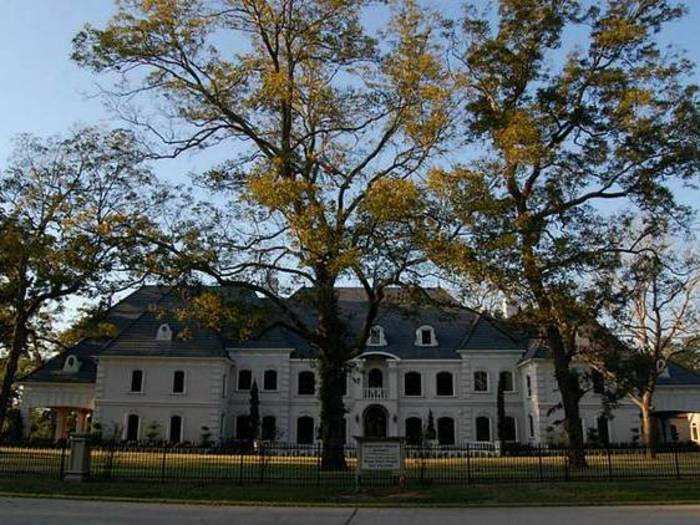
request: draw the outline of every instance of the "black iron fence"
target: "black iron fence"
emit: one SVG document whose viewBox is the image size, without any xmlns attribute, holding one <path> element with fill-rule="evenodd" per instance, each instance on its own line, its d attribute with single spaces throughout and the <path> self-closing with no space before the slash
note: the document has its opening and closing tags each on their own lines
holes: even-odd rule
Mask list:
<svg viewBox="0 0 700 525">
<path fill-rule="evenodd" d="M 700 448 L 693 445 L 666 446 L 651 450 L 635 447 L 586 448 L 582 450 L 540 447 L 510 447 L 502 450 L 473 446 L 435 447 L 405 447 L 404 473 L 364 472 L 357 477 L 357 456 L 355 447 L 343 447 L 344 468 L 332 470 L 323 467 L 321 447 L 317 445 L 263 444 L 257 447 L 226 446 L 222 447 L 136 446 L 116 443 L 92 446 L 90 477 L 96 480 L 172 482 L 224 482 L 241 485 L 258 484 L 285 484 L 299 486 L 326 486 L 351 487 L 356 484 L 459 485 L 468 485 L 476 483 L 661 479 L 697 479 L 700 474 Z M 28 444 L 0 445 L 0 477 L 39 475 L 62 479 L 69 458 L 69 449 L 65 445 L 43 446 Z"/>
<path fill-rule="evenodd" d="M 69 460 L 70 448 L 66 441 L 56 443 L 37 443 L 33 442 L 23 443 L 0 444 L 0 477 L 27 476 L 33 475 L 58 479 L 63 479 L 66 468 Z"/>
</svg>

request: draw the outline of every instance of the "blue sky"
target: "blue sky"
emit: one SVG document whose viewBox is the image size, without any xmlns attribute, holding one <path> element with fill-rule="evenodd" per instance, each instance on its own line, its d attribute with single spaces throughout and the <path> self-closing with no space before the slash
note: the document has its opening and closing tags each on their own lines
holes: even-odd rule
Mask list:
<svg viewBox="0 0 700 525">
<path fill-rule="evenodd" d="M 11 138 L 21 132 L 29 132 L 41 135 L 60 133 L 77 124 L 97 124 L 109 127 L 119 124 L 104 107 L 99 97 L 95 97 L 97 81 L 108 83 L 106 78 L 99 79 L 89 72 L 78 68 L 70 59 L 71 40 L 84 24 L 88 22 L 98 26 L 105 22 L 114 11 L 113 0 L 0 0 L 0 143 L 0 166 L 11 151 Z M 700 0 L 689 0 L 690 13 L 684 20 L 675 23 L 660 37 L 663 41 L 686 50 L 691 58 L 700 64 Z M 156 167 L 156 172 L 180 177 L 187 172 L 200 169 L 211 161 L 211 157 L 191 155 L 174 161 L 159 163 Z M 427 4 L 437 6 L 446 12 L 459 13 L 462 0 L 422 0 Z M 683 200 L 700 208 L 700 191 L 683 192 Z M 366 17 L 373 26 L 383 15 Z M 696 71 L 695 81 L 700 83 L 700 75 Z"/>
<path fill-rule="evenodd" d="M 113 0 L 0 0 L 0 170 L 11 149 L 11 138 L 21 132 L 48 135 L 64 132 L 72 126 L 84 124 L 95 124 L 108 127 L 120 125 L 105 108 L 96 93 L 98 80 L 108 85 L 107 78 L 99 79 L 89 72 L 78 68 L 70 59 L 71 40 L 84 24 L 102 25 L 114 11 Z M 686 18 L 673 24 L 659 37 L 662 42 L 685 50 L 690 58 L 700 64 L 700 0 L 688 0 L 690 11 Z M 214 157 L 213 152 L 197 156 L 189 155 L 176 160 L 158 163 L 155 167 L 158 174 L 169 179 L 183 180 L 186 172 L 204 170 Z M 435 6 L 446 12 L 457 14 L 462 4 L 462 0 L 421 0 L 426 4 Z M 683 189 L 679 194 L 682 201 L 700 209 L 700 191 Z M 374 27 L 379 26 L 386 13 L 369 14 L 365 19 Z M 700 83 L 700 74 L 695 73 L 695 82 Z M 569 38 L 574 40 L 581 36 L 574 33 Z"/>
</svg>

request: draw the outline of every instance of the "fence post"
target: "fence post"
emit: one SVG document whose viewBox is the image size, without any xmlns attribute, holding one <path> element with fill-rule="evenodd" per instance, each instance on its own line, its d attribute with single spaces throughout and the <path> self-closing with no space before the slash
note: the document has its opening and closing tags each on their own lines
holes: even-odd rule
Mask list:
<svg viewBox="0 0 700 525">
<path fill-rule="evenodd" d="M 321 445 L 317 444 L 316 448 L 318 461 L 317 462 L 317 467 L 316 486 L 320 486 L 322 459 Z"/>
<path fill-rule="evenodd" d="M 87 480 L 90 475 L 90 465 L 91 455 L 90 444 L 88 440 L 88 436 L 84 434 L 72 434 L 70 437 L 70 458 L 69 469 L 65 476 L 65 481 L 74 481 L 81 482 Z"/>
<path fill-rule="evenodd" d="M 164 443 L 163 448 L 163 452 L 161 464 L 161 482 L 165 482 L 165 469 L 166 461 L 167 447 Z"/>
<path fill-rule="evenodd" d="M 608 469 L 608 476 L 609 480 L 613 480 L 612 460 L 610 448 L 609 446 L 606 446 L 607 459 Z"/>
<path fill-rule="evenodd" d="M 259 448 L 260 464 L 260 475 L 259 482 L 261 485 L 264 481 L 265 459 L 265 449 L 263 444 L 260 444 Z"/>
<path fill-rule="evenodd" d="M 674 445 L 673 449 L 674 457 L 674 462 L 676 474 L 677 479 L 681 479 L 681 475 L 679 463 L 678 452 L 678 447 Z"/>
<path fill-rule="evenodd" d="M 59 480 L 63 480 L 64 476 L 65 466 L 65 461 L 66 447 L 67 443 L 64 441 L 62 441 L 61 444 L 60 464 L 59 469 Z"/>
<path fill-rule="evenodd" d="M 467 456 L 466 455 L 467 463 L 467 483 L 469 486 L 472 482 L 471 461 L 471 455 L 470 446 L 468 442 L 466 446 Z"/>
<path fill-rule="evenodd" d="M 538 445 L 537 449 L 538 453 L 538 474 L 539 480 L 540 482 L 544 481 L 543 470 L 543 460 L 542 447 Z"/>
<path fill-rule="evenodd" d="M 569 470 L 571 458 L 572 450 L 571 448 L 567 448 L 565 453 L 564 456 L 564 468 L 565 466 L 564 479 L 565 481 L 569 481 L 570 477 L 569 476 Z"/>
<path fill-rule="evenodd" d="M 239 485 L 243 485 L 243 477 L 244 457 L 244 450 L 240 448 L 239 453 L 240 457 L 239 464 Z"/>
</svg>

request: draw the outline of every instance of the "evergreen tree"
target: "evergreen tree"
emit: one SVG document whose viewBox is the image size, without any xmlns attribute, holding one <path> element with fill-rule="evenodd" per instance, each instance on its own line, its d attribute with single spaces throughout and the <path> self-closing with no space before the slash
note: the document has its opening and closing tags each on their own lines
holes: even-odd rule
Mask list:
<svg viewBox="0 0 700 525">
<path fill-rule="evenodd" d="M 260 436 L 260 412 L 259 392 L 257 383 L 254 379 L 252 385 L 250 392 L 249 407 L 249 418 L 250 434 L 253 440 L 258 440 Z"/>
</svg>

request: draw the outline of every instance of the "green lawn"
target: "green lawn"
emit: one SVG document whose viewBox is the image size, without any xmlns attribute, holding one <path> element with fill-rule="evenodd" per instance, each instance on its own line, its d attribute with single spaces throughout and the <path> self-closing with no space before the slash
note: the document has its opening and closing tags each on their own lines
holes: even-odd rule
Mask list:
<svg viewBox="0 0 700 525">
<path fill-rule="evenodd" d="M 468 487 L 442 486 L 401 490 L 393 488 L 364 490 L 357 493 L 351 489 L 339 489 L 323 485 L 313 489 L 292 486 L 254 485 L 240 487 L 232 483 L 178 483 L 114 482 L 96 481 L 85 483 L 72 483 L 35 477 L 24 477 L 17 479 L 0 478 L 0 493 L 4 495 L 45 496 L 50 497 L 74 497 L 94 499 L 116 499 L 200 503 L 240 504 L 310 505 L 453 506 L 484 505 L 585 505 L 647 503 L 700 503 L 700 485 L 695 481 L 651 481 L 494 484 L 481 484 Z"/>
</svg>

